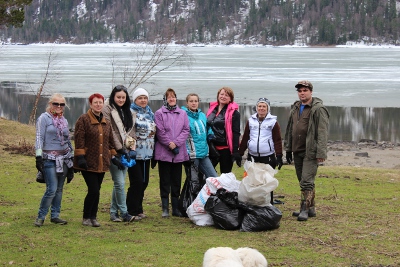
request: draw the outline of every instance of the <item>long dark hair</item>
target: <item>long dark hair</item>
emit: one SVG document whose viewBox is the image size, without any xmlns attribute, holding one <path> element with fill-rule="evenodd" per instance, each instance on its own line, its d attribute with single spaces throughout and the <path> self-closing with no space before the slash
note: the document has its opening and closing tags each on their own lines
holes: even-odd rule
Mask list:
<svg viewBox="0 0 400 267">
<path fill-rule="evenodd" d="M 115 108 L 117 110 L 126 130 L 127 131 L 133 127 L 133 120 L 131 110 L 130 111 L 131 102 L 130 98 L 128 94 L 127 89 L 124 85 L 118 85 L 113 88 L 113 89 L 110 95 L 109 102 L 109 104 Z M 123 106 L 121 107 L 120 107 L 115 103 L 114 98 L 116 94 L 117 93 L 121 91 L 124 91 L 126 95 L 126 100 Z"/>
</svg>

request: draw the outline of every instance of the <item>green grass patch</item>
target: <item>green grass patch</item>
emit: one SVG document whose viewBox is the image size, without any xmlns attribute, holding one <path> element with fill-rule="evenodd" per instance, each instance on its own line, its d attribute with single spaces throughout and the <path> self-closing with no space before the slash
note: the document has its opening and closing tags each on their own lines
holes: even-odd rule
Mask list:
<svg viewBox="0 0 400 267">
<path fill-rule="evenodd" d="M 317 217 L 311 218 L 306 222 L 298 222 L 290 213 L 299 209 L 300 195 L 298 183 L 295 174 L 294 167 L 285 165 L 277 175 L 279 186 L 275 192 L 275 196 L 283 196 L 284 205 L 277 206 L 283 213 L 280 229 L 255 233 L 219 230 L 213 227 L 200 227 L 195 225 L 187 218 L 176 218 L 162 219 L 161 214 L 157 170 L 151 170 L 150 184 L 145 194 L 144 206 L 148 218 L 136 223 L 114 223 L 109 220 L 109 209 L 112 187 L 111 175 L 106 174 L 102 188 L 98 217 L 101 227 L 97 228 L 81 226 L 83 203 L 87 188 L 81 175 L 77 174 L 72 182 L 64 186 L 61 217 L 68 220 L 68 224 L 63 226 L 51 224 L 47 218 L 43 227 L 39 228 L 33 225 L 45 186 L 35 182 L 36 173 L 34 156 L 24 156 L 4 150 L 10 143 L 26 142 L 34 144 L 34 128 L 6 120 L 0 119 L 0 222 L 0 265 L 37 266 L 201 266 L 204 252 L 210 247 L 227 246 L 235 248 L 247 246 L 255 248 L 264 254 L 271 266 L 400 266 L 399 244 L 400 237 L 398 233 L 400 225 L 400 170 L 372 169 L 349 167 L 320 167 L 316 181 L 316 201 Z M 234 173 L 239 180 L 243 174 L 243 169 L 234 167 Z"/>
</svg>

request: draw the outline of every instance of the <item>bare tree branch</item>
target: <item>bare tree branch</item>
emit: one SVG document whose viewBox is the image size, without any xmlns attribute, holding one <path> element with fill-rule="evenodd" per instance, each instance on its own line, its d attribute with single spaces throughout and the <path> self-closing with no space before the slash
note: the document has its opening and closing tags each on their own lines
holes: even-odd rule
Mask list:
<svg viewBox="0 0 400 267">
<path fill-rule="evenodd" d="M 52 76 L 57 76 L 57 74 L 52 71 L 53 66 L 56 64 L 57 53 L 55 53 L 53 47 L 52 47 L 48 53 L 47 56 L 47 61 L 44 76 L 39 88 L 36 93 L 36 97 L 35 98 L 34 103 L 29 119 L 29 124 L 35 124 L 38 104 L 41 97 L 45 90 L 45 85 L 49 83 L 52 79 Z"/>
<path fill-rule="evenodd" d="M 151 78 L 160 73 L 174 67 L 187 67 L 189 70 L 195 59 L 187 52 L 187 47 L 183 46 L 170 46 L 170 39 L 165 41 L 160 39 L 154 44 L 152 45 L 140 45 L 132 47 L 131 55 L 131 59 L 125 62 L 123 67 L 119 69 L 125 84 L 131 94 L 140 84 L 150 83 Z M 113 78 L 115 74 L 115 69 L 119 70 L 113 59 L 112 63 L 113 71 Z"/>
</svg>

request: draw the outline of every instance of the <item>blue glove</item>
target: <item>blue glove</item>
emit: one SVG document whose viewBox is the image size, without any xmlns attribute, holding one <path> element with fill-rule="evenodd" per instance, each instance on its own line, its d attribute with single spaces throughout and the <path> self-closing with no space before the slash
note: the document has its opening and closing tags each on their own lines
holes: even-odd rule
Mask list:
<svg viewBox="0 0 400 267">
<path fill-rule="evenodd" d="M 121 156 L 121 162 L 124 166 L 128 167 L 128 168 L 133 166 L 136 165 L 136 161 L 133 159 L 132 158 L 127 160 L 125 157 L 125 155 Z"/>
</svg>

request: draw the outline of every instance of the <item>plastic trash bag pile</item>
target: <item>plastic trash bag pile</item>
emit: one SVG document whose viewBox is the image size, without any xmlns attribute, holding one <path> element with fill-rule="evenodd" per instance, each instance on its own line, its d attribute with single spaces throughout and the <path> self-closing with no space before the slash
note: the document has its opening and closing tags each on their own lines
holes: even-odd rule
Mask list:
<svg viewBox="0 0 400 267">
<path fill-rule="evenodd" d="M 196 176 L 196 168 L 192 169 L 191 176 L 186 179 L 181 196 L 180 203 L 185 203 L 186 206 L 181 205 L 181 210 L 187 207 L 184 213 L 189 217 L 191 221 L 197 225 L 202 226 L 214 225 L 215 227 L 226 230 L 237 230 L 251 232 L 270 230 L 279 228 L 282 215 L 281 211 L 270 203 L 271 201 L 270 192 L 276 189 L 279 184 L 278 180 L 274 177 L 276 171 L 266 164 L 246 161 L 245 168 L 247 175 L 242 181 L 237 180 L 233 173 L 229 173 L 223 174 L 219 177 L 210 177 L 205 180 Z M 187 188 L 191 188 L 191 200 L 187 199 L 188 195 L 185 196 L 185 184 Z M 201 183 L 203 185 L 194 198 L 193 194 L 195 193 L 194 187 L 198 190 Z M 191 182 L 196 186 L 190 186 Z"/>
</svg>

